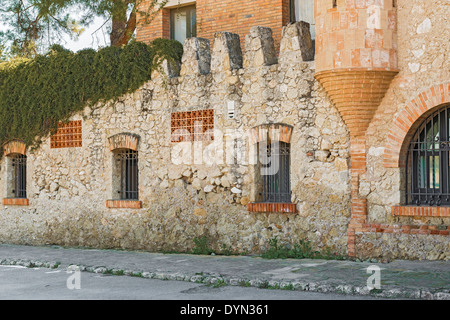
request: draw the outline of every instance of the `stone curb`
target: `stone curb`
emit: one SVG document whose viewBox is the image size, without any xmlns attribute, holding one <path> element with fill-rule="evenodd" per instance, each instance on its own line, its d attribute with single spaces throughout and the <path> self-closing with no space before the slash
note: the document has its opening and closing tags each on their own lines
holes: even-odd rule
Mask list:
<svg viewBox="0 0 450 320">
<path fill-rule="evenodd" d="M 41 268 L 58 269 L 71 267 L 78 267 L 80 271 L 94 273 L 131 276 L 151 279 L 181 281 L 197 283 L 219 287 L 225 285 L 248 287 L 252 287 L 264 289 L 307 291 L 321 293 L 333 293 L 349 295 L 358 295 L 369 296 L 378 298 L 405 299 L 438 300 L 450 300 L 450 292 L 434 292 L 427 290 L 396 289 L 384 290 L 370 290 L 366 287 L 347 285 L 333 285 L 304 281 L 278 281 L 255 278 L 250 279 L 226 277 L 219 274 L 205 273 L 192 274 L 176 272 L 145 271 L 141 270 L 124 270 L 116 268 L 109 268 L 105 266 L 88 266 L 73 264 L 66 265 L 53 261 L 46 262 L 42 261 L 18 259 L 1 259 L 0 265 L 15 265 L 30 268 Z"/>
</svg>

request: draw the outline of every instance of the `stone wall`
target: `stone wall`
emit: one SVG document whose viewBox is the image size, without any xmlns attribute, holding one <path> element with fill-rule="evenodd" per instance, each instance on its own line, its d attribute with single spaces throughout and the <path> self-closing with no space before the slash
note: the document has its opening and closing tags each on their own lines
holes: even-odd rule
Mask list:
<svg viewBox="0 0 450 320">
<path fill-rule="evenodd" d="M 236 34 L 217 32 L 213 42 L 199 38 L 188 39 L 184 46 L 184 55 L 179 69 L 164 65 L 164 72 L 157 74 L 139 90 L 116 101 L 74 115 L 73 120 L 83 120 L 83 147 L 51 149 L 50 138 L 36 150 L 27 150 L 28 163 L 27 200 L 24 207 L 4 203 L 0 216 L 0 241 L 27 244 L 53 244 L 107 248 L 122 248 L 155 251 L 188 251 L 194 247 L 194 239 L 205 235 L 215 251 L 230 247 L 237 253 L 257 253 L 266 248 L 270 239 L 276 236 L 283 242 L 292 244 L 302 239 L 310 239 L 315 250 L 329 249 L 340 254 L 346 254 L 350 244 L 354 245 L 355 255 L 360 258 L 375 257 L 391 259 L 450 259 L 448 212 L 441 216 L 396 215 L 405 203 L 404 166 L 388 158 L 409 140 L 398 141 L 396 133 L 405 131 L 403 113 L 427 92 L 443 94 L 441 102 L 431 105 L 434 98 L 419 106 L 420 110 L 432 109 L 450 102 L 450 66 L 447 57 L 449 50 L 449 28 L 444 19 L 449 15 L 449 6 L 442 1 L 397 0 L 398 74 L 392 82 L 365 133 L 365 171 L 355 179 L 356 189 L 350 182 L 350 136 L 340 114 L 315 78 L 315 62 L 310 60 L 312 47 L 301 22 L 284 27 L 279 52 L 275 51 L 270 28 L 252 27 L 240 48 L 241 40 Z M 252 128 L 269 123 L 282 124 L 293 128 L 290 144 L 290 179 L 292 196 L 297 212 L 257 213 L 248 210 L 248 204 L 256 200 L 257 172 L 248 133 Z M 113 182 L 114 161 L 108 138 L 123 133 L 138 136 L 139 171 L 139 205 L 134 208 L 114 208 L 106 206 L 106 201 L 117 197 Z M 214 110 L 214 139 L 200 142 L 171 143 L 172 112 Z M 352 208 L 352 192 L 367 207 L 365 220 L 351 230 L 352 241 L 348 232 Z M 7 163 L 3 158 L 0 176 L 0 193 L 6 197 Z M 180 158 L 173 157 L 184 150 L 190 151 Z M 229 117 L 229 106 L 234 106 L 234 117 Z M 416 123 L 410 119 L 408 124 L 412 129 Z"/>
<path fill-rule="evenodd" d="M 139 90 L 107 105 L 85 110 L 82 114 L 74 115 L 72 120 L 82 120 L 83 147 L 51 149 L 49 139 L 36 150 L 28 150 L 28 206 L 3 206 L 0 218 L 0 239 L 4 242 L 30 244 L 54 244 L 91 247 L 175 251 L 189 251 L 194 245 L 193 239 L 205 235 L 215 251 L 230 247 L 237 253 L 257 253 L 266 247 L 271 238 L 278 236 L 281 242 L 292 243 L 309 238 L 316 250 L 330 249 L 339 254 L 346 254 L 346 232 L 349 216 L 348 138 L 346 129 L 337 111 L 314 79 L 314 62 L 301 60 L 311 54 L 311 42 L 301 37 L 305 26 L 299 23 L 285 27 L 279 58 L 275 51 L 270 28 L 255 27 L 251 29 L 242 54 L 238 35 L 218 32 L 212 45 L 206 39 L 194 38 L 186 40 L 180 71 L 165 69 L 173 77 L 157 74 Z M 254 199 L 255 170 L 250 157 L 250 146 L 247 135 L 251 128 L 268 123 L 280 123 L 292 126 L 290 179 L 292 192 L 292 202 L 296 204 L 298 213 L 248 213 L 247 204 Z M 113 187 L 113 157 L 107 138 L 120 133 L 130 133 L 139 137 L 139 197 L 143 209 L 123 208 L 106 208 L 105 201 L 116 197 Z M 181 165 L 173 162 L 173 155 L 181 144 L 171 142 L 171 112 L 214 109 L 214 141 L 192 142 L 183 145 L 191 148 L 192 162 L 183 157 Z M 239 160 L 233 160 L 227 148 L 234 146 L 245 155 Z M 224 155 L 215 162 L 208 163 L 207 152 Z M 235 116 L 229 120 L 227 106 L 230 101 L 234 102 Z M 2 182 L 7 170 L 2 166 Z M 0 183 L 2 195 L 4 183 Z"/>
</svg>

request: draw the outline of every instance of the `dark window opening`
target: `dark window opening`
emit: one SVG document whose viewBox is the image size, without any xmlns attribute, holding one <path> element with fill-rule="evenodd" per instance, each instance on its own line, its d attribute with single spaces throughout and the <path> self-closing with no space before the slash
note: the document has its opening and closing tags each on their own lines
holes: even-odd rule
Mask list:
<svg viewBox="0 0 450 320">
<path fill-rule="evenodd" d="M 120 195 L 120 200 L 138 200 L 139 196 L 138 187 L 138 152 L 129 149 L 125 149 L 120 151 L 117 155 L 118 167 L 120 175 L 120 189 L 118 192 Z"/>
<path fill-rule="evenodd" d="M 289 0 L 289 22 L 292 23 L 300 21 L 304 21 L 310 24 L 310 30 L 311 38 L 314 42 L 315 38 L 315 29 L 314 6 L 314 0 Z"/>
<path fill-rule="evenodd" d="M 263 143 L 258 146 L 259 157 L 261 165 L 260 171 L 261 175 L 261 183 L 262 181 L 260 196 L 261 202 L 278 203 L 291 203 L 290 176 L 290 146 L 288 143 L 280 142 L 274 142 L 272 143 Z"/>
<path fill-rule="evenodd" d="M 449 168 L 450 164 L 450 106 L 435 112 L 426 119 L 415 132 L 410 143 L 407 156 L 406 177 L 406 200 L 408 204 L 417 205 L 450 205 L 450 172 Z"/>
<path fill-rule="evenodd" d="M 337 6 L 337 0 L 333 0 L 333 8 L 336 8 Z"/>
<path fill-rule="evenodd" d="M 27 198 L 26 189 L 26 159 L 27 159 L 25 155 L 18 154 L 11 156 L 12 164 L 13 183 L 13 187 L 12 192 L 13 198 Z"/>
<path fill-rule="evenodd" d="M 196 6 L 187 6 L 183 7 L 172 9 L 170 15 L 170 24 L 171 38 L 183 43 L 186 38 L 195 37 L 197 36 L 196 17 Z"/>
</svg>

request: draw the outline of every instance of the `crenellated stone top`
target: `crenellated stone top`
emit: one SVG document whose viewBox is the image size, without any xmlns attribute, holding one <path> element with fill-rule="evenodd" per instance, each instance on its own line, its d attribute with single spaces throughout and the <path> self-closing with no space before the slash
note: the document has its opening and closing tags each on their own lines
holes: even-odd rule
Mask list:
<svg viewBox="0 0 450 320">
<path fill-rule="evenodd" d="M 249 33 L 246 37 L 244 50 L 241 49 L 239 35 L 228 32 L 216 32 L 212 49 L 209 40 L 201 38 L 189 38 L 184 41 L 184 51 L 179 72 L 166 63 L 163 66 L 163 70 L 169 77 L 184 76 L 206 75 L 212 73 L 217 73 L 245 68 L 256 68 L 273 65 L 279 63 L 296 63 L 306 61 L 310 61 L 314 59 L 314 49 L 309 30 L 310 26 L 307 22 L 296 22 L 288 25 L 283 28 L 280 52 L 277 54 L 275 50 L 274 42 L 271 29 L 266 27 L 256 26 L 251 28 Z"/>
</svg>

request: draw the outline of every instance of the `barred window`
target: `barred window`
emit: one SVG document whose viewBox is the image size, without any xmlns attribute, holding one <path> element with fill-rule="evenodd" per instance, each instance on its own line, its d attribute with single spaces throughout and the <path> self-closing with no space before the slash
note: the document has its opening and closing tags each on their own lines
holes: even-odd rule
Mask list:
<svg viewBox="0 0 450 320">
<path fill-rule="evenodd" d="M 412 137 L 407 155 L 406 178 L 406 198 L 408 204 L 421 205 L 450 205 L 450 131 L 450 105 L 436 111 L 423 121 Z"/>
<path fill-rule="evenodd" d="M 26 164 L 27 156 L 20 154 L 13 154 L 9 156 L 11 160 L 11 175 L 10 198 L 27 198 L 26 187 Z"/>
<path fill-rule="evenodd" d="M 139 196 L 138 187 L 138 152 L 130 149 L 120 149 L 115 153 L 116 170 L 118 177 L 118 184 L 115 184 L 119 187 L 117 191 L 120 200 L 138 200 Z"/>
<path fill-rule="evenodd" d="M 258 145 L 258 154 L 261 165 L 260 169 L 261 179 L 260 202 L 278 203 L 291 203 L 290 176 L 290 144 L 288 143 L 275 141 L 270 143 L 260 142 Z"/>
</svg>

